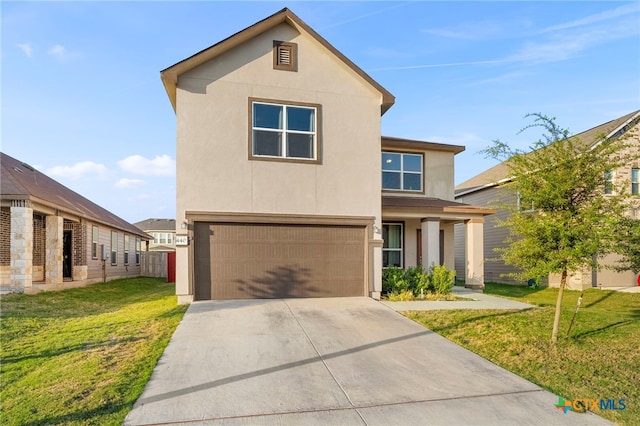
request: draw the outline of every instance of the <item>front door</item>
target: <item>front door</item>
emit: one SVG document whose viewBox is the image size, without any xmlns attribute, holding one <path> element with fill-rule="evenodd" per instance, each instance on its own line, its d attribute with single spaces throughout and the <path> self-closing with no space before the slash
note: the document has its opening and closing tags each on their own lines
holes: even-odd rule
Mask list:
<svg viewBox="0 0 640 426">
<path fill-rule="evenodd" d="M 63 233 L 63 278 L 72 278 L 72 231 L 65 230 Z"/>
</svg>

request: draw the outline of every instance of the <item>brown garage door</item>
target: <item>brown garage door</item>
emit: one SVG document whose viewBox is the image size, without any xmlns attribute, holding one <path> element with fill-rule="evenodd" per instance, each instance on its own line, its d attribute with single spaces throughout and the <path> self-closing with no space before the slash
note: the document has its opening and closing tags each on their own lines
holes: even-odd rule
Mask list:
<svg viewBox="0 0 640 426">
<path fill-rule="evenodd" d="M 224 299 L 322 297 L 351 296 L 361 296 L 365 294 L 364 272 L 365 266 L 365 228 L 352 226 L 294 225 L 212 223 L 195 222 L 195 300 Z"/>
</svg>

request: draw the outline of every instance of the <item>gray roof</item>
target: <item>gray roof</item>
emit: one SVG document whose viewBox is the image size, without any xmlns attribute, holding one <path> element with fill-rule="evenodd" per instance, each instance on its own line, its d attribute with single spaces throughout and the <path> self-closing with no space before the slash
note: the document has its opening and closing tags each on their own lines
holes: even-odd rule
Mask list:
<svg viewBox="0 0 640 426">
<path fill-rule="evenodd" d="M 0 185 L 1 200 L 27 200 L 54 208 L 61 211 L 124 231 L 139 236 L 145 240 L 151 237 L 133 225 L 75 192 L 25 163 L 18 160 L 6 154 L 0 152 L 0 164 L 1 168 Z"/>
<path fill-rule="evenodd" d="M 455 187 L 456 196 L 480 190 L 488 187 L 492 187 L 497 185 L 499 181 L 509 178 L 509 169 L 506 162 L 502 162 L 469 179 Z M 580 141 L 590 146 L 596 143 L 604 137 L 607 138 L 618 136 L 618 130 L 622 128 L 640 115 L 640 110 L 638 110 L 575 135 L 571 138 L 576 138 Z"/>
<path fill-rule="evenodd" d="M 176 231 L 176 223 L 175 219 L 168 219 L 152 218 L 147 219 L 133 224 L 144 231 Z"/>
</svg>

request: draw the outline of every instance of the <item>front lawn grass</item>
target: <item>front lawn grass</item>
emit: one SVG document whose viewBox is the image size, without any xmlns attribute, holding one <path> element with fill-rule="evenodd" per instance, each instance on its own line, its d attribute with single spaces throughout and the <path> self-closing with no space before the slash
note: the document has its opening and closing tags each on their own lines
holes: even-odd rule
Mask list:
<svg viewBox="0 0 640 426">
<path fill-rule="evenodd" d="M 0 391 L 1 410 L 0 421 L 3 425 L 120 425 L 142 391 L 170 338 L 186 310 L 186 306 L 177 305 L 174 285 L 155 278 L 134 278 L 113 281 L 65 291 L 40 293 L 35 295 L 8 295 L 1 298 L 0 329 L 0 375 L 2 387 Z"/>
<path fill-rule="evenodd" d="M 558 344 L 554 345 L 550 342 L 557 290 L 551 288 L 535 289 L 526 287 L 495 284 L 487 284 L 485 293 L 508 298 L 539 306 L 525 311 L 481 310 L 429 311 L 424 312 L 412 311 L 403 314 L 430 329 L 512 372 L 568 400 L 581 399 L 625 399 L 627 409 L 620 411 L 596 410 L 597 414 L 621 425 L 640 425 L 640 294 L 624 293 L 594 289 L 586 290 L 569 338 L 565 337 L 581 291 L 565 291 Z"/>
</svg>

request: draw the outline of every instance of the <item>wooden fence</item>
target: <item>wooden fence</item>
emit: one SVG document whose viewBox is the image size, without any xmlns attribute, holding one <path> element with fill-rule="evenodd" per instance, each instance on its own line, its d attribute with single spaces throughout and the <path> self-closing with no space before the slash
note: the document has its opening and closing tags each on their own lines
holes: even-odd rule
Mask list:
<svg viewBox="0 0 640 426">
<path fill-rule="evenodd" d="M 141 276 L 158 277 L 167 278 L 168 270 L 168 252 L 142 252 L 140 265 L 141 267 Z"/>
</svg>

